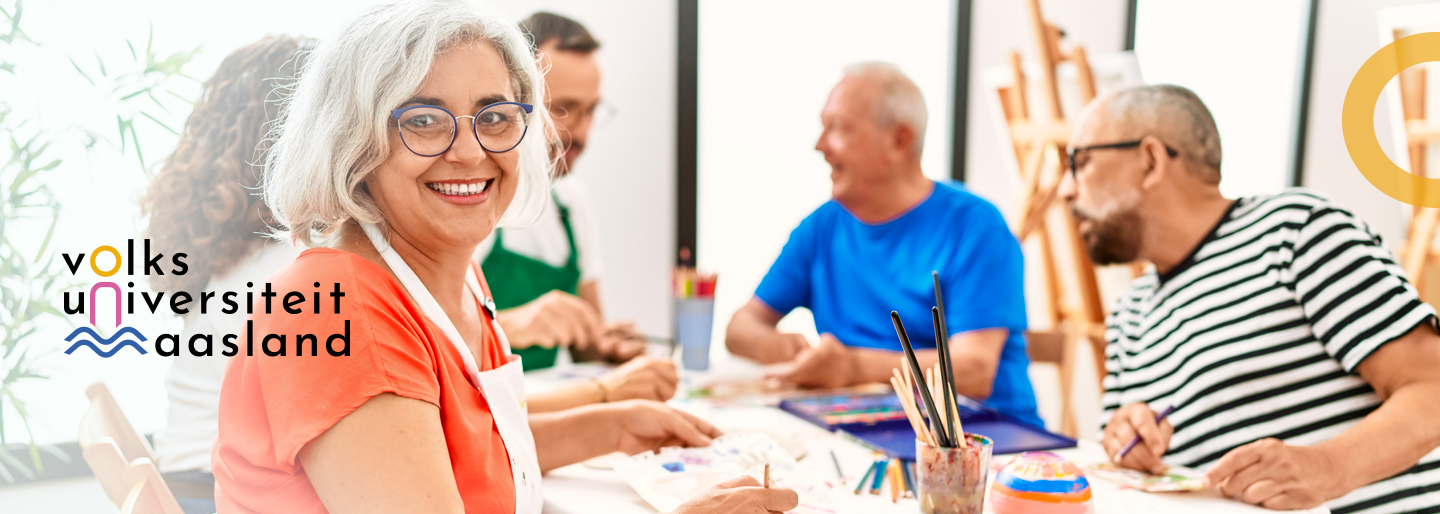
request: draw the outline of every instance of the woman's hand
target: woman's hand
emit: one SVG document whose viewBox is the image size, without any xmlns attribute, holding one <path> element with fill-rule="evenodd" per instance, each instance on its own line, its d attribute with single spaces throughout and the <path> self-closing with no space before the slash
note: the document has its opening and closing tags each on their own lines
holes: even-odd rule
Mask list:
<svg viewBox="0 0 1440 514">
<path fill-rule="evenodd" d="M 678 375 L 674 362 L 644 357 L 634 359 L 614 370 L 599 377 L 608 392 L 609 401 L 620 401 L 632 399 L 666 401 L 674 396 L 678 385 Z"/>
<path fill-rule="evenodd" d="M 686 502 L 673 512 L 677 514 L 731 514 L 763 514 L 784 512 L 798 507 L 798 494 L 790 489 L 777 487 L 765 488 L 751 476 L 743 476 L 716 485 Z"/>
<path fill-rule="evenodd" d="M 599 352 L 608 362 L 621 363 L 629 361 L 643 354 L 647 348 L 647 342 L 645 336 L 636 329 L 633 322 L 618 322 L 607 325 L 597 346 Z"/>
<path fill-rule="evenodd" d="M 611 405 L 616 435 L 614 451 L 620 451 L 630 455 L 671 446 L 696 447 L 708 446 L 714 438 L 720 436 L 721 432 L 711 425 L 689 414 L 652 401 L 631 400 Z"/>
</svg>

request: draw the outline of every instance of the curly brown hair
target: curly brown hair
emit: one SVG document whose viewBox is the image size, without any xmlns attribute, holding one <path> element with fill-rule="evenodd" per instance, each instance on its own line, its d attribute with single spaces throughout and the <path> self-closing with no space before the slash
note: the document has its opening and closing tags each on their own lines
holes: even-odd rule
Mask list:
<svg viewBox="0 0 1440 514">
<path fill-rule="evenodd" d="M 272 35 L 228 55 L 211 78 L 204 83 L 202 95 L 187 120 L 173 154 L 165 162 L 140 201 L 142 213 L 151 219 L 145 234 L 163 252 L 187 252 L 189 269 L 185 275 L 150 275 L 150 285 L 157 291 L 199 291 L 215 276 L 226 273 L 261 246 L 267 238 L 263 235 L 273 224 L 270 212 L 259 195 L 263 158 L 271 143 L 265 137 L 279 114 L 284 90 L 293 85 L 306 52 L 314 47 L 314 39 Z"/>
</svg>

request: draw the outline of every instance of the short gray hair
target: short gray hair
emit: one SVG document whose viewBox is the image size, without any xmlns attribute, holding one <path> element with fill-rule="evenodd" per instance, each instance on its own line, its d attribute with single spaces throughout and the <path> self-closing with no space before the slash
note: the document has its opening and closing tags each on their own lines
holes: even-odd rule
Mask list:
<svg viewBox="0 0 1440 514">
<path fill-rule="evenodd" d="M 272 137 L 276 140 L 265 165 L 265 201 L 287 231 L 274 234 L 308 246 L 332 245 L 339 226 L 349 220 L 383 224 L 384 218 L 361 183 L 389 156 L 389 112 L 416 93 L 426 78 L 437 55 L 460 44 L 482 42 L 493 44 L 505 61 L 517 102 L 535 104 L 527 136 L 520 146 L 519 175 L 515 199 L 499 221 L 500 226 L 526 226 L 545 209 L 549 188 L 548 174 L 554 164 L 547 149 L 554 132 L 544 104 L 541 76 L 527 40 L 512 22 L 460 0 L 406 0 L 374 6 L 343 25 L 333 37 L 321 43 L 307 62 Z"/>
<path fill-rule="evenodd" d="M 1135 133 L 1130 135 L 1137 138 L 1152 134 L 1175 148 L 1182 158 L 1214 172 L 1213 179 L 1218 181 L 1222 154 L 1218 130 L 1211 113 L 1195 93 L 1184 87 L 1173 85 L 1146 85 L 1120 91 L 1111 95 L 1106 102 L 1106 115 Z"/>
<path fill-rule="evenodd" d="M 921 155 L 924 143 L 927 119 L 927 111 L 923 97 L 918 87 L 893 64 L 872 61 L 853 64 L 844 68 L 844 75 L 862 77 L 876 81 L 882 90 L 874 110 L 878 127 L 889 127 L 896 123 L 901 123 L 911 126 L 917 135 L 913 150 L 917 157 Z"/>
</svg>

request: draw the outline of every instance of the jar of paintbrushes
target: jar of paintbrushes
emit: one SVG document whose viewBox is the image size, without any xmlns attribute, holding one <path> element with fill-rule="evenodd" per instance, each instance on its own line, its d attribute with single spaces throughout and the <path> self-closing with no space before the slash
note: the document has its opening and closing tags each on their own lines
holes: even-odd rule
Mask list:
<svg viewBox="0 0 1440 514">
<path fill-rule="evenodd" d="M 950 357 L 948 334 L 943 314 L 944 306 L 938 274 L 932 273 L 935 288 L 936 304 L 932 309 L 932 319 L 938 356 L 937 362 L 927 370 L 922 368 L 898 312 L 892 311 L 891 318 L 904 351 L 900 366 L 893 370 L 892 384 L 916 435 L 915 493 L 923 514 L 979 514 L 983 512 L 993 442 L 984 436 L 964 432 L 962 427 Z"/>
</svg>

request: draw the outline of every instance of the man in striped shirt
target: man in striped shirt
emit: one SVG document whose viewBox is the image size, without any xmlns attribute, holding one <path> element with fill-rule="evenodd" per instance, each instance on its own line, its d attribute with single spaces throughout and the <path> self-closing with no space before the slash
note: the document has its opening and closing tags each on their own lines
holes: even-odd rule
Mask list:
<svg viewBox="0 0 1440 514">
<path fill-rule="evenodd" d="M 1290 509 L 1327 505 L 1335 512 L 1440 512 L 1440 347 L 1435 310 L 1422 302 L 1376 234 L 1348 211 L 1317 193 L 1295 189 L 1272 195 L 1229 200 L 1219 194 L 1221 145 L 1211 113 L 1192 92 L 1176 86 L 1145 86 L 1101 98 L 1085 110 L 1071 140 L 1071 170 L 1060 188 L 1076 215 L 1088 254 L 1100 265 L 1146 260 L 1154 266 L 1122 295 L 1108 321 L 1102 444 L 1112 459 L 1137 435 L 1144 441 L 1117 462 L 1128 468 L 1160 472 L 1167 462 L 1207 469 L 1206 481 L 1227 496 L 1271 508 Z M 1174 412 L 1157 424 L 1157 412 L 1173 405 Z"/>
</svg>

